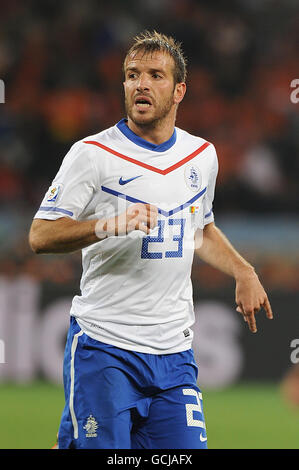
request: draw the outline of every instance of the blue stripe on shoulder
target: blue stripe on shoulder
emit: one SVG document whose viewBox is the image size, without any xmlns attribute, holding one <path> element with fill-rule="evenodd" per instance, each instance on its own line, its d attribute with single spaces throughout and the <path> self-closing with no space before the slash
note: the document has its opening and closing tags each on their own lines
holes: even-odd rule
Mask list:
<svg viewBox="0 0 299 470">
<path fill-rule="evenodd" d="M 213 213 L 212 209 L 211 211 L 204 216 L 206 218 L 210 217 Z"/>
<path fill-rule="evenodd" d="M 49 211 L 58 212 L 71 216 L 73 216 L 73 212 L 67 210 L 62 208 L 46 206 L 42 206 L 38 209 L 41 211 Z"/>
</svg>

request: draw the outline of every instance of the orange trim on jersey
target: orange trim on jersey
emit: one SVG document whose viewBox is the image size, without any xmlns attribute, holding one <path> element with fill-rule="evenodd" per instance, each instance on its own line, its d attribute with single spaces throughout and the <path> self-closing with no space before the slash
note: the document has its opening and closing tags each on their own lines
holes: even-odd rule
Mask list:
<svg viewBox="0 0 299 470">
<path fill-rule="evenodd" d="M 155 167 L 139 161 L 131 157 L 122 154 L 98 142 L 94 141 L 83 141 L 83 143 L 95 145 L 112 154 L 118 157 L 135 164 L 142 167 L 160 174 L 165 175 L 173 171 L 186 163 L 191 160 L 200 153 L 207 148 L 211 144 L 208 142 L 206 142 L 200 147 L 189 155 L 173 165 L 169 167 L 164 170 L 159 169 Z"/>
</svg>

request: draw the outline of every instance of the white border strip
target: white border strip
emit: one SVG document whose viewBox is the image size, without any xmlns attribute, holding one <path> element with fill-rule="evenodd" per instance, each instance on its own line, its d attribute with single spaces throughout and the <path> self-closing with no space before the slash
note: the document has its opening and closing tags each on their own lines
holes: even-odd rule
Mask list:
<svg viewBox="0 0 299 470">
<path fill-rule="evenodd" d="M 83 331 L 81 329 L 81 331 L 74 335 L 71 348 L 71 358 L 70 371 L 71 379 L 70 390 L 69 407 L 72 421 L 74 430 L 74 438 L 77 439 L 78 437 L 78 424 L 74 409 L 74 394 L 75 372 L 74 364 L 75 358 L 75 354 L 78 342 L 78 337 L 82 335 Z"/>
</svg>

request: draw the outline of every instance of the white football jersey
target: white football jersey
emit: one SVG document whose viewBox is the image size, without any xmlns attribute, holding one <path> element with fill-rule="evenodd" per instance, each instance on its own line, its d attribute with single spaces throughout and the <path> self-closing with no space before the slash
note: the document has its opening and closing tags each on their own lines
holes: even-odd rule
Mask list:
<svg viewBox="0 0 299 470">
<path fill-rule="evenodd" d="M 112 236 L 82 249 L 83 272 L 80 285 L 81 293 L 73 298 L 71 313 L 77 320 L 83 332 L 95 339 L 124 349 L 155 354 L 163 354 L 184 351 L 191 347 L 193 333 L 190 328 L 194 322 L 191 270 L 193 260 L 195 231 L 214 220 L 212 208 L 218 166 L 215 146 L 176 127 L 171 138 L 159 146 L 149 143 L 132 132 L 124 119 L 112 127 L 75 143 L 65 157 L 59 170 L 43 200 L 34 218 L 53 220 L 66 216 L 78 221 L 107 218 L 123 213 L 131 205 L 138 202 L 154 204 L 159 209 L 158 225 L 147 235 L 138 229 L 125 236 Z"/>
</svg>

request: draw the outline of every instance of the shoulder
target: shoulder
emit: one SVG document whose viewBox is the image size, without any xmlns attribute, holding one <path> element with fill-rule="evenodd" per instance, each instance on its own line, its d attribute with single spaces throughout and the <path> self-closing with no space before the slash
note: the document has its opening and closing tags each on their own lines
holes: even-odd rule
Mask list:
<svg viewBox="0 0 299 470">
<path fill-rule="evenodd" d="M 91 149 L 95 147 L 99 147 L 108 143 L 118 142 L 120 139 L 120 134 L 118 130 L 116 124 L 110 127 L 95 134 L 89 135 L 85 137 L 79 141 L 74 144 L 79 146 L 82 148 L 87 148 Z"/>
<path fill-rule="evenodd" d="M 196 150 L 205 151 L 205 154 L 210 156 L 210 159 L 217 160 L 217 154 L 216 149 L 213 143 L 199 136 L 193 135 L 182 129 L 176 127 L 177 137 L 178 142 L 185 146 L 187 145 L 190 146 Z"/>
<path fill-rule="evenodd" d="M 78 160 L 82 161 L 83 159 L 88 161 L 89 159 L 92 163 L 93 158 L 94 160 L 94 155 L 99 153 L 107 144 L 117 140 L 118 136 L 116 129 L 116 125 L 109 128 L 94 134 L 89 135 L 73 143 L 66 155 L 65 154 L 64 162 L 73 162 Z"/>
</svg>

